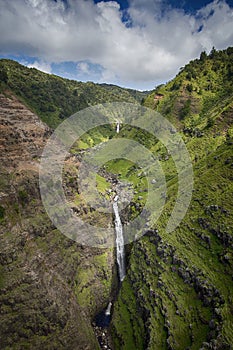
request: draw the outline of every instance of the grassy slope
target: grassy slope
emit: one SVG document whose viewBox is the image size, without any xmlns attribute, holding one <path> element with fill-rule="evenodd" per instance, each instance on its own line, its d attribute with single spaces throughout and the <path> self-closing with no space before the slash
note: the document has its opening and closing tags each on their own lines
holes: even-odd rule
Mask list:
<svg viewBox="0 0 233 350">
<path fill-rule="evenodd" d="M 129 259 L 128 272 L 114 310 L 112 331 L 115 338 L 116 349 L 194 349 L 207 348 L 206 341 L 219 349 L 229 349 L 233 342 L 232 330 L 233 326 L 232 305 L 233 292 L 232 271 L 233 264 L 232 243 L 232 162 L 233 158 L 232 145 L 233 92 L 232 79 L 232 59 L 233 49 L 226 52 L 212 52 L 210 57 L 203 56 L 201 61 L 196 60 L 185 67 L 176 78 L 150 95 L 145 102 L 146 106 L 156 109 L 169 118 L 183 132 L 183 137 L 192 157 L 195 177 L 195 183 L 192 201 L 184 221 L 173 233 L 168 235 L 164 229 L 172 207 L 172 199 L 167 201 L 165 209 L 157 224 L 156 231 L 151 232 L 133 246 Z M 168 184 L 168 193 L 172 195 L 174 184 L 172 180 Z M 163 98 L 158 102 L 154 100 L 155 94 L 163 94 Z M 165 172 L 169 167 L 169 160 L 163 164 Z"/>
</svg>

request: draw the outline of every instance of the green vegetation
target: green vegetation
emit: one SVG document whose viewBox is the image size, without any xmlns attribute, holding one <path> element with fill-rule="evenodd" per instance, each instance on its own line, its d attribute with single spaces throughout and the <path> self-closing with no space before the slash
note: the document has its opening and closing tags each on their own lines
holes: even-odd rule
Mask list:
<svg viewBox="0 0 233 350">
<path fill-rule="evenodd" d="M 4 217 L 5 211 L 4 207 L 0 206 L 0 223 L 2 221 Z"/>
<path fill-rule="evenodd" d="M 103 195 L 107 193 L 105 192 L 112 187 L 111 186 L 110 183 L 107 182 L 104 177 L 99 175 L 100 174 L 97 174 L 96 179 L 97 186 L 97 190 Z"/>
<path fill-rule="evenodd" d="M 103 304 L 107 302 L 111 292 L 112 280 L 112 272 L 113 271 L 109 270 L 108 260 L 112 252 L 110 251 L 97 255 L 93 256 L 92 260 L 80 267 L 77 272 L 74 282 L 75 288 L 75 292 L 77 296 L 77 300 L 80 306 L 85 310 L 89 310 L 92 317 L 98 312 L 99 302 L 98 298 L 102 298 L 102 302 Z M 101 295 L 96 295 L 96 288 L 101 289 Z M 96 274 L 98 274 L 99 278 L 97 281 Z"/>
<path fill-rule="evenodd" d="M 192 350 L 211 349 L 230 350 L 233 343 L 233 287 L 232 272 L 233 268 L 232 177 L 233 155 L 233 70 L 233 47 L 219 52 L 213 49 L 208 56 L 204 51 L 199 58 L 186 65 L 172 81 L 158 87 L 144 99 L 144 105 L 156 110 L 169 119 L 180 132 L 192 159 L 194 174 L 194 185 L 193 196 L 184 220 L 174 232 L 168 234 L 165 229 L 173 209 L 177 193 L 177 175 L 175 165 L 167 149 L 152 136 L 142 130 L 121 124 L 120 134 L 116 134 L 114 126 L 101 126 L 84 135 L 71 149 L 72 154 L 79 157 L 89 148 L 115 137 L 130 138 L 141 143 L 158 157 L 166 178 L 167 188 L 166 201 L 161 216 L 154 226 L 138 241 L 127 247 L 127 275 L 121 286 L 114 308 L 110 330 L 115 350 L 148 349 Z M 0 224 L 8 223 L 4 230 L 0 264 L 0 287 L 6 290 L 0 297 L 3 308 L 1 325 L 5 340 L 3 346 L 13 348 L 13 341 L 20 348 L 27 348 L 29 343 L 35 348 L 38 342 L 48 348 L 51 344 L 59 350 L 74 333 L 74 323 L 80 330 L 80 345 L 88 338 L 93 349 L 97 348 L 90 324 L 95 314 L 106 307 L 113 287 L 115 294 L 116 282 L 113 250 L 101 250 L 81 247 L 59 233 L 49 221 L 38 199 L 33 202 L 26 184 L 19 181 L 14 186 L 17 203 L 5 203 L 0 206 Z M 55 127 L 64 118 L 81 108 L 95 103 L 118 100 L 135 102 L 141 94 L 109 85 L 85 84 L 66 80 L 23 67 L 9 60 L 1 60 L 0 64 L 1 90 L 10 89 L 34 110 L 51 126 Z M 126 159 L 114 159 L 103 166 L 96 178 L 97 188 L 101 196 L 110 198 L 111 178 L 117 178 L 134 192 L 129 211 L 124 214 L 124 220 L 129 220 L 138 214 L 147 199 L 147 184 L 146 175 L 137 165 Z M 91 223 L 106 227 L 112 224 L 112 217 L 91 209 L 79 191 L 76 181 L 78 167 L 70 161 L 64 168 L 64 188 L 67 192 L 71 209 L 79 216 Z M 7 192 L 8 178 L 1 173 L 0 183 L 2 191 Z M 10 333 L 14 338 L 5 338 Z M 9 324 L 14 325 L 11 333 Z"/>
<path fill-rule="evenodd" d="M 172 81 L 159 87 L 145 99 L 144 105 L 156 109 L 169 119 L 180 131 L 192 158 L 195 178 L 193 197 L 185 218 L 178 228 L 170 234 L 166 234 L 165 227 L 171 213 L 177 189 L 174 165 L 170 159 L 161 162 L 167 181 L 167 199 L 163 212 L 154 229 L 149 231 L 140 241 L 134 244 L 130 253 L 127 275 L 115 306 L 112 325 L 112 333 L 116 349 L 175 349 L 175 350 L 208 348 L 215 345 L 217 349 L 230 349 L 233 342 L 232 333 L 233 321 L 230 303 L 233 299 L 233 284 L 232 279 L 233 257 L 232 247 L 233 237 L 232 208 L 232 193 L 233 189 L 231 172 L 233 157 L 232 141 L 233 95 L 233 82 L 230 78 L 233 60 L 233 48 L 218 52 L 213 50 L 209 56 L 202 52 L 200 59 L 189 63 Z M 166 152 L 158 142 L 151 148 L 164 159 Z M 138 338 L 143 339 L 145 343 L 135 345 Z M 161 95 L 161 99 L 154 99 L 154 95 Z"/>
<path fill-rule="evenodd" d="M 196 124 L 201 124 L 207 120 L 207 114 L 210 115 L 210 110 L 221 107 L 221 104 L 225 105 L 225 100 L 231 98 L 233 93 L 232 80 L 233 52 L 233 48 L 229 48 L 222 51 L 213 50 L 208 57 L 205 52 L 201 54 L 200 60 L 196 59 L 187 64 L 174 79 L 165 85 L 158 86 L 145 100 L 144 105 L 157 110 L 164 116 L 168 116 L 175 125 L 180 126 L 177 120 L 182 119 L 182 125 L 189 125 L 194 119 Z M 164 98 L 157 100 L 153 99 L 156 94 L 161 94 Z M 197 115 L 198 119 L 195 118 Z"/>
<path fill-rule="evenodd" d="M 0 92 L 8 89 L 12 90 L 22 101 L 41 117 L 50 127 L 54 128 L 66 118 L 82 109 L 94 104 L 119 101 L 132 102 L 139 102 L 146 96 L 146 92 L 141 92 L 129 89 L 125 89 L 114 85 L 100 84 L 95 84 L 91 82 L 84 83 L 73 80 L 64 79 L 54 75 L 46 74 L 34 68 L 27 68 L 14 61 L 4 59 L 0 59 Z"/>
</svg>

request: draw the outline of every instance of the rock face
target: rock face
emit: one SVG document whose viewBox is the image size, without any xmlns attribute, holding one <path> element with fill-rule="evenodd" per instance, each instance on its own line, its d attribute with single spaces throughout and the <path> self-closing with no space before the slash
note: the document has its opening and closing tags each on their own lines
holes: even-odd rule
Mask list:
<svg viewBox="0 0 233 350">
<path fill-rule="evenodd" d="M 107 303 L 111 288 L 111 274 L 113 263 L 113 256 L 111 251 L 107 251 L 80 247 L 78 244 L 68 239 L 55 229 L 46 214 L 40 200 L 38 185 L 38 174 L 39 158 L 51 130 L 33 113 L 14 96 L 8 92 L 0 95 L 0 161 L 1 165 L 0 174 L 0 233 L 1 237 L 0 258 L 0 337 L 1 349 L 78 349 L 100 349 L 91 325 L 92 317 Z"/>
<path fill-rule="evenodd" d="M 2 166 L 9 170 L 18 168 L 33 167 L 39 164 L 33 160 L 39 157 L 47 139 L 51 132 L 47 125 L 42 122 L 38 117 L 27 108 L 12 94 L 8 93 L 6 96 L 2 94 L 0 96 L 0 116 L 1 120 L 0 131 L 0 161 Z"/>
</svg>

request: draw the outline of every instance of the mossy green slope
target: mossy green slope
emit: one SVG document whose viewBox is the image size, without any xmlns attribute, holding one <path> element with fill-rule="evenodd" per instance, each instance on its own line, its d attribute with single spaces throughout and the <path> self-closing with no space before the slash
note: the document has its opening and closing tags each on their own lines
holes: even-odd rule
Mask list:
<svg viewBox="0 0 233 350">
<path fill-rule="evenodd" d="M 194 189 L 191 203 L 183 222 L 170 234 L 166 233 L 165 228 L 173 207 L 177 187 L 173 179 L 167 177 L 168 197 L 162 214 L 155 227 L 151 230 L 139 241 L 134 244 L 130 253 L 127 274 L 122 286 L 114 311 L 112 329 L 116 349 L 172 349 L 176 350 L 193 349 L 231 349 L 233 344 L 233 315 L 232 311 L 233 285 L 232 275 L 233 261 L 232 182 L 233 151 L 232 147 L 233 91 L 232 73 L 233 48 L 218 52 L 213 49 L 209 57 L 203 53 L 200 59 L 190 63 L 169 83 L 156 89 L 145 101 L 145 105 L 159 111 L 171 121 L 180 131 L 192 158 L 194 173 Z M 165 173 L 170 172 L 172 168 L 170 159 L 161 161 Z M 153 149 L 157 153 L 160 147 L 158 143 Z"/>
</svg>

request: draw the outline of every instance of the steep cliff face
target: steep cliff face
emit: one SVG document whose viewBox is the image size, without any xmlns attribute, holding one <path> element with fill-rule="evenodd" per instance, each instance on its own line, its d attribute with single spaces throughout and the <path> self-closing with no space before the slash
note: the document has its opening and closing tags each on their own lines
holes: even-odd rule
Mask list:
<svg viewBox="0 0 233 350">
<path fill-rule="evenodd" d="M 99 349 L 98 345 L 91 326 L 91 321 L 96 312 L 108 303 L 108 299 L 111 289 L 113 258 L 111 251 L 84 248 L 65 237 L 53 227 L 45 212 L 40 199 L 38 184 L 38 174 L 39 158 L 51 131 L 39 118 L 26 107 L 10 92 L 0 95 L 0 117 L 1 121 L 0 132 L 1 143 L 0 156 L 1 167 L 0 174 L 0 232 L 1 238 L 0 261 L 0 337 L 1 349 L 39 349 L 43 348 L 54 349 Z"/>
<path fill-rule="evenodd" d="M 18 100 L 9 90 L 5 95 L 1 94 L 0 99 L 1 134 L 0 153 L 2 167 L 11 171 L 15 168 L 20 168 L 22 162 L 22 167 L 29 166 L 30 163 L 34 167 L 40 164 L 34 160 L 35 158 L 40 156 L 40 153 L 44 146 L 47 138 L 50 133 L 50 131 L 47 125 L 41 122 L 41 120 L 21 103 Z"/>
<path fill-rule="evenodd" d="M 232 74 L 233 48 L 220 52 L 213 51 L 209 57 L 202 55 L 202 59 L 190 63 L 169 83 L 156 89 L 145 101 L 145 105 L 156 110 L 173 122 L 180 132 L 192 159 L 194 174 L 194 187 L 192 200 L 184 220 L 174 232 L 167 234 L 165 228 L 173 207 L 176 190 L 174 176 L 171 176 L 172 162 L 168 152 L 159 143 L 152 149 L 160 158 L 162 166 L 167 177 L 167 197 L 163 212 L 156 225 L 138 242 L 134 244 L 129 257 L 127 276 L 123 283 L 118 300 L 115 305 L 112 326 L 112 330 L 116 349 L 172 349 L 176 350 L 193 349 L 231 349 L 233 342 L 233 315 L 232 311 L 233 291 L 232 271 L 233 265 L 232 178 L 233 156 L 233 95 Z"/>
</svg>

